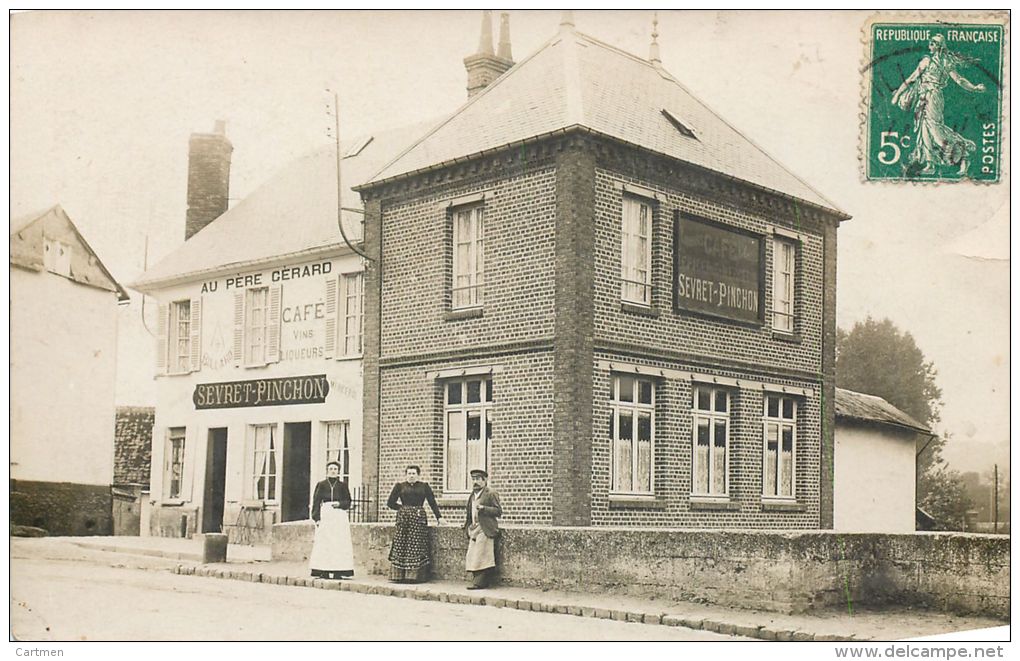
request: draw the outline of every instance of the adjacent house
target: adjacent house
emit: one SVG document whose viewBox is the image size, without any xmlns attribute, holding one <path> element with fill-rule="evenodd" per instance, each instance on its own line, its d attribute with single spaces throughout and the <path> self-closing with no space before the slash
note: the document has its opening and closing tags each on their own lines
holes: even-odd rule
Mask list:
<svg viewBox="0 0 1020 661">
<path fill-rule="evenodd" d="M 126 291 L 119 285 L 60 205 L 11 220 L 10 236 L 10 436 L 11 524 L 39 527 L 55 535 L 109 535 L 112 529 L 111 500 L 114 466 L 115 381 L 118 304 L 129 300 Z"/>
</svg>

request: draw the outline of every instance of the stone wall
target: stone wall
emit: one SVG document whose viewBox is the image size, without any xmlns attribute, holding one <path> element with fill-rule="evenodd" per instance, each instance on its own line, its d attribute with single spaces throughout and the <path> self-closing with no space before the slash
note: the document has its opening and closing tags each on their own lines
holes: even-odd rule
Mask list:
<svg viewBox="0 0 1020 661">
<path fill-rule="evenodd" d="M 10 480 L 10 524 L 44 528 L 48 534 L 77 536 L 90 535 L 111 535 L 113 530 L 111 486 L 20 480 Z"/>
<path fill-rule="evenodd" d="M 795 613 L 821 608 L 876 607 L 895 605 L 929 608 L 949 612 L 1009 618 L 1009 536 L 938 533 L 892 534 L 838 534 L 826 531 L 757 532 L 724 530 L 521 527 L 506 527 L 497 549 L 503 584 L 608 592 Z M 382 524 L 354 524 L 352 530 L 359 572 L 388 574 L 387 557 L 393 526 Z M 464 580 L 463 561 L 467 540 L 459 527 L 433 528 L 434 576 L 446 580 Z M 273 526 L 273 559 L 304 560 L 310 552 L 313 528 L 307 521 Z"/>
</svg>

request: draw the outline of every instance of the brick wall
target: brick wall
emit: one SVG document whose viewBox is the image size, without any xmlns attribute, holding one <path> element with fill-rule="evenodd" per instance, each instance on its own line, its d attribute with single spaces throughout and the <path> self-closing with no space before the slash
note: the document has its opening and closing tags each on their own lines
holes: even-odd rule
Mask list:
<svg viewBox="0 0 1020 661">
<path fill-rule="evenodd" d="M 1009 620 L 1010 541 L 1008 536 L 942 533 L 892 534 L 839 534 L 827 531 L 777 532 L 543 527 L 507 527 L 496 547 L 503 585 L 628 594 L 782 612 L 802 612 L 830 608 L 899 606 L 928 608 L 952 613 L 985 615 Z M 385 524 L 354 524 L 352 528 L 357 572 L 388 574 L 387 556 L 394 527 Z M 431 528 L 434 578 L 444 580 L 464 580 L 465 534 L 457 527 Z M 273 526 L 273 560 L 305 560 L 311 549 L 314 527 L 305 521 Z"/>
<path fill-rule="evenodd" d="M 229 198 L 229 181 L 232 147 L 231 143 L 222 132 L 222 126 L 217 122 L 217 132 L 206 134 L 192 134 L 189 141 L 188 193 L 188 207 L 186 216 L 185 239 L 188 239 L 218 217 L 227 210 Z"/>
<path fill-rule="evenodd" d="M 152 433 L 154 421 L 155 409 L 151 407 L 117 407 L 114 452 L 114 484 L 122 485 L 129 484 L 137 484 L 148 488 L 150 483 Z"/>
<path fill-rule="evenodd" d="M 10 480 L 10 514 L 11 524 L 43 528 L 51 535 L 67 535 L 76 536 L 112 534 L 112 494 L 109 486 L 18 480 Z"/>
</svg>

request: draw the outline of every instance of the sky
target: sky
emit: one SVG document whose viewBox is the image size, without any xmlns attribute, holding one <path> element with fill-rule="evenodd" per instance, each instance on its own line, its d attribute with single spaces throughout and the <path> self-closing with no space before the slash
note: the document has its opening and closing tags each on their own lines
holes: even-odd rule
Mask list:
<svg viewBox="0 0 1020 661">
<path fill-rule="evenodd" d="M 328 143 L 327 89 L 340 90 L 341 134 L 346 138 L 446 115 L 466 102 L 464 58 L 477 49 L 481 11 L 316 12 L 192 11 L 170 12 L 27 12 L 11 17 L 10 191 L 12 216 L 61 204 L 116 278 L 126 285 L 183 241 L 189 134 L 210 131 L 216 119 L 225 120 L 232 145 L 231 204 L 245 197 L 291 160 Z M 1003 180 L 996 185 L 875 183 L 862 181 L 859 164 L 864 12 L 657 12 L 662 65 L 711 108 L 854 218 L 839 228 L 837 323 L 847 329 L 865 317 L 888 318 L 911 335 L 936 368 L 944 402 L 939 431 L 953 435 L 944 453 L 956 469 L 986 471 L 1009 462 L 1009 169 L 1006 155 Z M 142 296 L 134 291 L 130 305 L 121 307 L 118 404 L 153 404 L 153 342 L 142 323 Z M 653 11 L 574 11 L 576 29 L 643 58 L 648 56 Z M 519 62 L 555 34 L 561 12 L 510 10 L 513 55 Z"/>
</svg>

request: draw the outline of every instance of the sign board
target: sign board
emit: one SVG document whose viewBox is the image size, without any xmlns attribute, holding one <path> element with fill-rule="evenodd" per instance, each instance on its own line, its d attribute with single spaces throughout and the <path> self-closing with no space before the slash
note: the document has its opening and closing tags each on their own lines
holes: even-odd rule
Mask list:
<svg viewBox="0 0 1020 661">
<path fill-rule="evenodd" d="M 763 291 L 763 241 L 761 236 L 702 219 L 687 216 L 677 211 L 674 220 L 674 305 L 677 311 L 688 311 L 743 322 L 758 324 L 762 321 Z"/>
<path fill-rule="evenodd" d="M 196 384 L 193 401 L 197 410 L 324 403 L 330 389 L 326 374 L 216 383 Z"/>
</svg>

